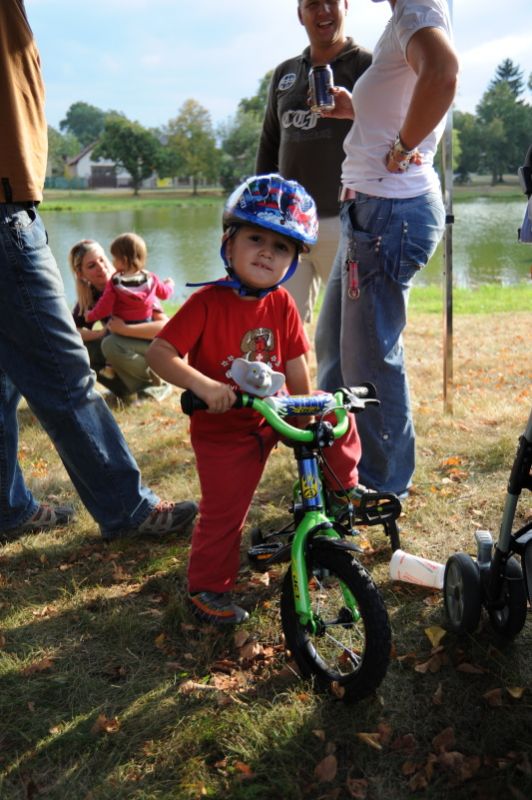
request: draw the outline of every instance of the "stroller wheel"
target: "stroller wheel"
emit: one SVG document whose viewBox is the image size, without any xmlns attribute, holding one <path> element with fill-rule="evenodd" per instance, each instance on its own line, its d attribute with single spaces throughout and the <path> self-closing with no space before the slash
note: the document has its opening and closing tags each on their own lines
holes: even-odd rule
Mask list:
<svg viewBox="0 0 532 800">
<path fill-rule="evenodd" d="M 507 638 L 513 638 L 521 631 L 526 621 L 527 613 L 527 595 L 521 567 L 518 561 L 514 558 L 510 558 L 506 563 L 504 577 L 501 590 L 503 607 L 489 610 L 489 616 L 492 627 L 498 634 Z"/>
<path fill-rule="evenodd" d="M 456 553 L 449 558 L 445 567 L 443 591 L 444 595 L 444 603 L 450 629 L 457 634 L 471 633 L 477 628 L 480 618 L 482 602 L 482 594 L 479 569 L 475 561 L 467 553 Z"/>
</svg>

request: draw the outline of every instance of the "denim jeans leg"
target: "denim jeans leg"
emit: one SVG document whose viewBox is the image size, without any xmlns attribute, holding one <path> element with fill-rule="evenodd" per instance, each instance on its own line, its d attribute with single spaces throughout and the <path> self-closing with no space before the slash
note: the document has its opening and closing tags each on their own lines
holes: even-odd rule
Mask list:
<svg viewBox="0 0 532 800">
<path fill-rule="evenodd" d="M 382 274 L 377 274 L 362 288 L 360 297 L 355 301 L 348 296 L 347 290 L 343 291 L 342 368 L 346 385 L 358 385 L 369 380 L 375 385 L 380 403 L 378 407 L 369 407 L 357 416 L 356 420 L 362 444 L 362 456 L 359 465 L 360 482 L 374 489 L 402 494 L 410 484 L 415 464 L 414 448 L 415 442 L 407 378 L 405 369 L 402 339 L 399 333 L 404 326 L 406 297 L 399 287 Z M 387 341 L 394 341 L 388 350 Z"/>
<path fill-rule="evenodd" d="M 343 270 L 341 356 L 343 379 L 348 386 L 369 380 L 376 385 L 380 406 L 367 409 L 356 418 L 362 445 L 362 456 L 359 466 L 360 481 L 372 488 L 403 494 L 411 484 L 415 466 L 415 436 L 403 347 L 402 332 L 406 324 L 408 297 L 412 279 L 428 261 L 441 237 L 444 223 L 443 205 L 439 194 L 431 194 L 405 200 L 374 198 L 364 195 L 349 206 L 352 255 L 358 266 L 360 296 L 356 299 L 349 298 L 346 269 Z"/>
<path fill-rule="evenodd" d="M 18 424 L 17 411 L 20 395 L 7 375 L 0 369 L 0 530 L 8 530 L 16 526 L 19 522 L 30 518 L 36 510 L 38 505 L 25 485 L 23 476 L 18 461 Z"/>
<path fill-rule="evenodd" d="M 333 392 L 345 383 L 342 374 L 340 354 L 341 321 L 342 273 L 346 257 L 346 237 L 344 231 L 345 225 L 342 219 L 342 226 L 336 255 L 328 281 L 322 305 L 317 322 L 315 337 L 315 347 L 317 363 L 317 388 L 323 391 Z"/>
<path fill-rule="evenodd" d="M 139 470 L 111 413 L 94 388 L 94 376 L 90 369 L 87 353 L 66 302 L 60 274 L 47 242 L 46 231 L 35 209 L 25 209 L 19 205 L 0 204 L 0 371 L 8 377 L 24 397 L 55 445 L 66 469 L 84 504 L 100 525 L 103 533 L 112 535 L 123 529 L 136 526 L 144 520 L 158 500 L 155 494 L 142 485 Z M 13 482 L 20 470 L 13 444 L 0 452 L 0 475 Z M 8 507 L 2 509 L 2 527 L 15 527 L 31 514 Z M 12 405 L 2 396 L 3 414 L 10 426 L 13 419 Z M 18 491 L 23 494 L 28 492 L 20 476 Z M 15 428 L 11 427 L 11 436 L 16 438 Z"/>
</svg>

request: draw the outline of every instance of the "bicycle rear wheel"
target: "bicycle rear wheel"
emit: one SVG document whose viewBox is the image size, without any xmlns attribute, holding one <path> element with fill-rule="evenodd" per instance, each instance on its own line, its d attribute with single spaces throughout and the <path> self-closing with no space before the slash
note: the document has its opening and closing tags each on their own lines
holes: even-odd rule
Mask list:
<svg viewBox="0 0 532 800">
<path fill-rule="evenodd" d="M 314 677 L 321 690 L 331 689 L 346 702 L 355 702 L 373 693 L 385 677 L 390 658 L 391 644 L 391 631 L 387 612 L 379 591 L 368 573 L 347 550 L 321 545 L 310 552 L 307 561 L 311 607 L 317 623 L 317 630 L 314 634 L 301 624 L 295 608 L 291 568 L 286 572 L 281 593 L 281 617 L 287 645 L 304 677 Z"/>
</svg>

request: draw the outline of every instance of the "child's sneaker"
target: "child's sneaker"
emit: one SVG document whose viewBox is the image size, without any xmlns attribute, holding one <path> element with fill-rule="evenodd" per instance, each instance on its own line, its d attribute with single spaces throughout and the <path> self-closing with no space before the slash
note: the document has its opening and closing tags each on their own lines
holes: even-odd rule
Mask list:
<svg viewBox="0 0 532 800">
<path fill-rule="evenodd" d="M 191 594 L 189 597 L 193 614 L 203 621 L 211 623 L 215 625 L 236 624 L 240 624 L 249 618 L 249 614 L 242 608 L 232 602 L 232 598 L 230 592 L 219 593 L 206 591 Z"/>
</svg>

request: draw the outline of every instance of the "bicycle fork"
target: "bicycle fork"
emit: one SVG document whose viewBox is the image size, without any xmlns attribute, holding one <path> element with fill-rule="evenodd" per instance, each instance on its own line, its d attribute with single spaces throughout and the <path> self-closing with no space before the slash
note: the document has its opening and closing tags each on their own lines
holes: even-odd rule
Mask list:
<svg viewBox="0 0 532 800">
<path fill-rule="evenodd" d="M 296 611 L 302 625 L 307 627 L 314 635 L 318 630 L 318 621 L 312 611 L 309 587 L 309 576 L 307 567 L 306 554 L 311 538 L 318 532 L 336 542 L 342 538 L 324 512 L 323 488 L 315 454 L 303 445 L 295 447 L 301 495 L 303 516 L 296 528 L 291 548 L 291 560 L 293 591 Z M 346 606 L 356 621 L 360 616 L 354 598 L 345 585 L 341 583 L 342 592 Z"/>
</svg>

